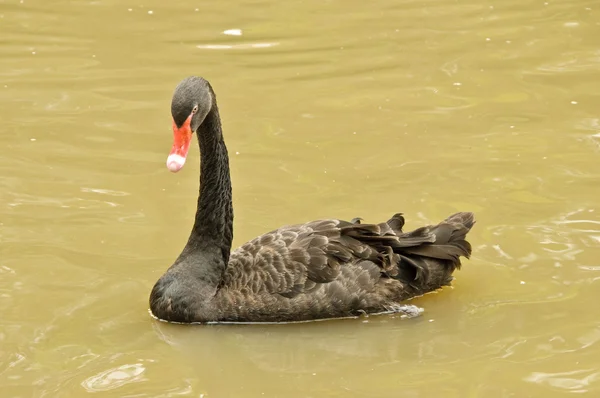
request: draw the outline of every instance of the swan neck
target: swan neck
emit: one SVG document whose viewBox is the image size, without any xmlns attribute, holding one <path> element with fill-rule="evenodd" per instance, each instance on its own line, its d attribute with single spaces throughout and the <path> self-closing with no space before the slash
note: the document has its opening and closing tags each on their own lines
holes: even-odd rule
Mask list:
<svg viewBox="0 0 600 398">
<path fill-rule="evenodd" d="M 233 223 L 232 192 L 227 148 L 223 139 L 221 122 L 216 102 L 214 100 L 211 109 L 197 132 L 198 139 L 201 156 L 200 167 L 200 188 L 194 225 L 186 248 L 195 251 L 213 252 L 222 261 L 223 266 L 228 263 L 233 237 Z"/>
</svg>

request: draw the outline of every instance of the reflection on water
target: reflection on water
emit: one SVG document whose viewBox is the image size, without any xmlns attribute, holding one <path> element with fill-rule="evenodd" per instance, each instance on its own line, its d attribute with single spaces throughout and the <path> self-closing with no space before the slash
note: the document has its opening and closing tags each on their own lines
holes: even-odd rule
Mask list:
<svg viewBox="0 0 600 398">
<path fill-rule="evenodd" d="M 144 381 L 143 375 L 145 368 L 141 363 L 122 365 L 116 368 L 106 370 L 94 376 L 88 378 L 81 384 L 85 389 L 90 392 L 106 391 L 121 387 L 126 384 L 131 383 Z"/>
<path fill-rule="evenodd" d="M 0 118 L 2 122 L 0 169 L 0 373 L 3 397 L 46 397 L 96 395 L 122 397 L 280 397 L 512 397 L 550 397 L 576 393 L 598 394 L 600 323 L 594 310 L 599 299 L 600 258 L 599 173 L 600 126 L 597 71 L 599 62 L 597 4 L 589 1 L 518 3 L 408 1 L 380 4 L 332 1 L 320 4 L 302 2 L 168 3 L 156 1 L 49 2 L 12 1 L 0 6 Z M 455 211 L 475 211 L 479 222 L 469 236 L 475 253 L 457 274 L 453 287 L 412 301 L 425 312 L 419 317 L 384 316 L 296 325 L 187 327 L 156 322 L 147 315 L 149 288 L 179 253 L 189 233 L 196 202 L 199 154 L 191 150 L 187 168 L 174 177 L 163 166 L 171 143 L 169 103 L 174 85 L 188 74 L 205 75 L 217 90 L 231 162 L 234 191 L 236 245 L 281 225 L 325 217 L 384 219 L 397 212 L 406 213 L 408 228 L 437 221 Z"/>
<path fill-rule="evenodd" d="M 534 372 L 524 380 L 540 384 L 545 384 L 551 387 L 577 393 L 584 393 L 589 392 L 589 385 L 600 376 L 599 372 L 592 372 L 588 369 L 584 370 L 579 370 L 561 373 L 548 373 Z"/>
</svg>

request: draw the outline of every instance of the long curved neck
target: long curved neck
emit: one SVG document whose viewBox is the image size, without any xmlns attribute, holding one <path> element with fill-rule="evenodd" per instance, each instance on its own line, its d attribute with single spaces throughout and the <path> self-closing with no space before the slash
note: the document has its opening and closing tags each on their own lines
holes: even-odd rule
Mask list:
<svg viewBox="0 0 600 398">
<path fill-rule="evenodd" d="M 228 155 L 227 149 L 223 139 L 220 116 L 213 93 L 213 103 L 210 111 L 199 128 L 197 133 L 201 155 L 200 180 L 200 188 L 195 221 L 187 244 L 183 252 L 190 252 L 201 253 L 205 256 L 211 254 L 217 257 L 218 262 L 222 269 L 214 270 L 221 274 L 229 260 L 233 236 L 233 221 L 232 194 Z"/>
</svg>

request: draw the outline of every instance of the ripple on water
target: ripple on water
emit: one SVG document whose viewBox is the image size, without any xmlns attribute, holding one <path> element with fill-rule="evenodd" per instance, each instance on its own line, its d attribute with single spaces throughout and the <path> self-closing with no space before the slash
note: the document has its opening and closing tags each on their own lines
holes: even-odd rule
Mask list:
<svg viewBox="0 0 600 398">
<path fill-rule="evenodd" d="M 594 369 L 582 369 L 565 372 L 550 373 L 538 372 L 533 372 L 528 376 L 523 379 L 526 381 L 543 385 L 556 389 L 570 391 L 568 392 L 583 393 L 588 392 L 591 383 L 600 378 L 600 373 Z"/>
<path fill-rule="evenodd" d="M 144 373 L 146 369 L 143 363 L 136 363 L 134 364 L 127 364 L 105 370 L 84 380 L 81 384 L 87 391 L 91 392 L 106 391 L 115 389 L 123 386 L 127 384 L 141 382 L 145 380 Z"/>
</svg>

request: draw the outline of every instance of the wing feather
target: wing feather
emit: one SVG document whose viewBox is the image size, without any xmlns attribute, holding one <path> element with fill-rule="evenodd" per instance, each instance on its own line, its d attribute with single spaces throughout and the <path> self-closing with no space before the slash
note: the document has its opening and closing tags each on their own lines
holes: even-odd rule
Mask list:
<svg viewBox="0 0 600 398">
<path fill-rule="evenodd" d="M 431 261 L 449 261 L 460 265 L 459 256 L 469 256 L 472 247 L 464 238 L 474 221 L 471 215 L 456 214 L 436 226 L 425 226 L 410 232 L 403 232 L 404 218 L 399 212 L 384 224 L 363 224 L 358 217 L 349 222 L 334 219 L 318 220 L 307 223 L 283 227 L 260 236 L 246 243 L 232 253 L 221 287 L 235 291 L 244 291 L 254 295 L 275 294 L 288 298 L 313 292 L 322 287 L 344 277 L 344 270 L 350 266 L 359 286 L 373 286 L 382 278 L 396 278 L 411 283 L 415 281 L 426 281 L 429 277 L 429 265 Z M 341 285 L 330 289 L 341 289 Z"/>
</svg>

